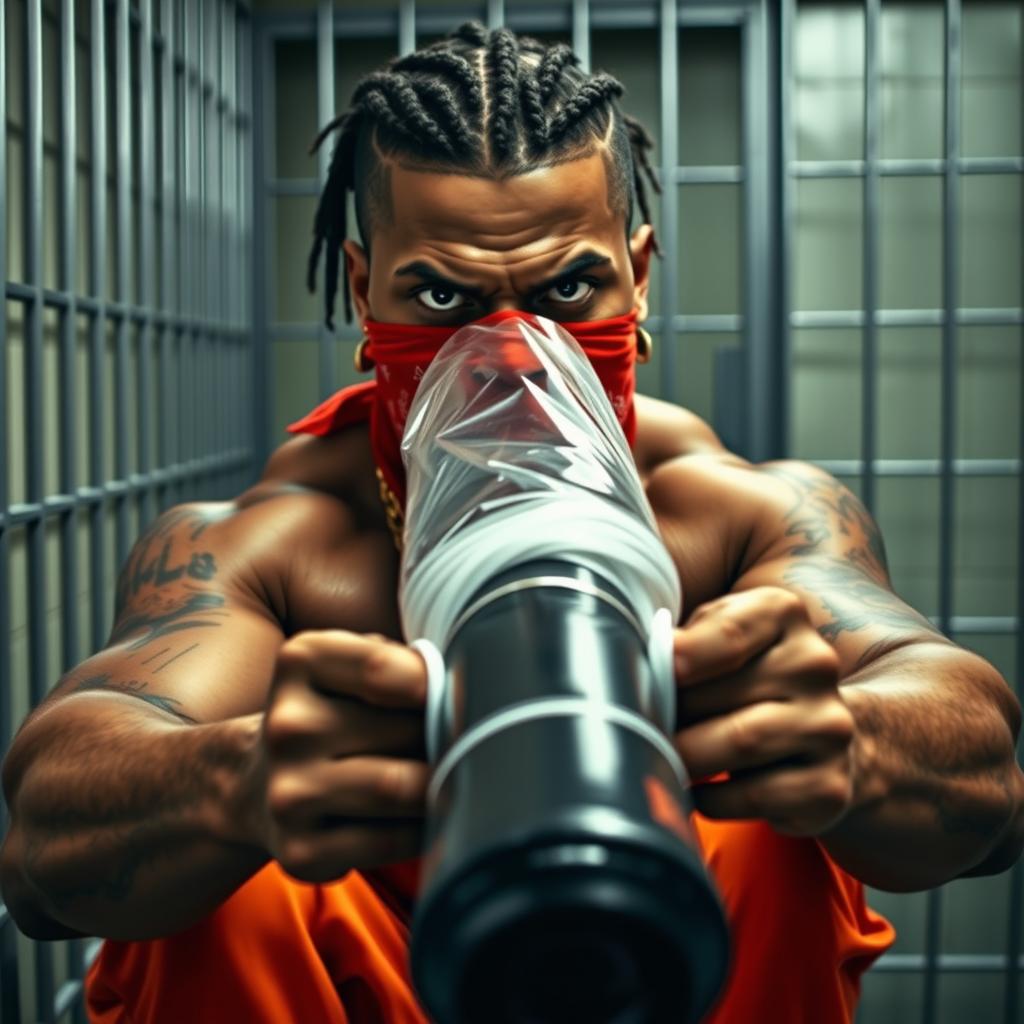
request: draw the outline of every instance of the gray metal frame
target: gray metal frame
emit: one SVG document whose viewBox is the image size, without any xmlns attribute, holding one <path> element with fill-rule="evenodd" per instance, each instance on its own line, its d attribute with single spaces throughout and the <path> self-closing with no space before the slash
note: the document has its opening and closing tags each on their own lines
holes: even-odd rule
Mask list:
<svg viewBox="0 0 1024 1024">
<path fill-rule="evenodd" d="M 163 0 L 160 25 L 154 25 L 152 0 L 78 0 L 89 5 L 91 101 L 88 209 L 92 226 L 87 292 L 77 290 L 75 0 L 60 0 L 57 16 L 60 68 L 47 69 L 58 81 L 58 288 L 44 285 L 43 104 L 43 9 L 41 0 L 26 0 L 24 210 L 6 209 L 6 136 L 0 148 L 0 219 L 23 217 L 24 281 L 8 280 L 5 245 L 0 254 L 7 301 L 25 309 L 25 428 L 22 436 L 10 434 L 6 412 L 0 413 L 0 675 L 0 750 L 7 750 L 13 731 L 13 687 L 26 685 L 35 705 L 62 672 L 81 661 L 77 614 L 81 581 L 88 579 L 91 649 L 103 647 L 110 625 L 107 578 L 125 559 L 138 531 L 161 509 L 174 502 L 232 494 L 249 481 L 254 471 L 251 356 L 251 117 L 250 6 L 235 0 Z M 34 944 L 34 1000 L 39 1020 L 84 1019 L 81 979 L 98 943 L 67 943 L 67 981 L 55 992 L 55 956 L 62 948 L 46 942 Z M 24 530 L 28 547 L 29 680 L 13 679 L 10 652 L 10 542 L 15 529 Z M 44 478 L 44 310 L 58 312 L 59 491 L 47 494 Z M 15 928 L 6 908 L 0 903 L 0 1010 L 4 1020 L 22 1020 Z M 50 523 L 59 525 L 62 632 L 59 652 L 47 642 L 46 535 Z M 117 233 L 115 299 L 107 298 L 107 171 L 113 171 Z M 7 452 L 23 443 L 26 460 L 25 501 L 10 503 Z M 87 393 L 90 436 L 88 467 L 77 466 L 78 402 Z M 78 322 L 88 317 L 89 374 L 83 389 L 75 380 Z M 113 398 L 115 419 L 114 465 L 104 459 L 104 406 Z M 108 324 L 114 331 L 114 395 L 107 395 L 104 369 Z M 0 329 L 0 402 L 7 402 L 7 317 Z M 89 564 L 80 566 L 76 531 L 80 515 L 88 518 Z M 0 105 L 6 110 L 6 17 L 0 27 Z M 112 59 L 116 86 L 114 126 L 107 125 L 108 58 Z M 108 552 L 105 533 L 108 509 L 116 515 L 115 552 Z M 159 203 L 162 267 L 156 280 L 156 199 Z M 107 167 L 108 126 L 115 132 L 115 167 Z M 159 114 L 164 167 L 156 167 L 156 127 Z M 133 67 L 137 78 L 138 128 L 132 119 Z M 145 395 L 161 406 L 154 430 Z M 135 265 L 136 294 L 129 294 L 129 267 Z M 137 377 L 129 375 L 132 350 L 137 351 Z M 136 415 L 129 420 L 129 396 L 134 388 Z M 107 26 L 113 27 L 113 53 L 107 53 Z M 7 824 L 7 808 L 0 800 L 0 828 Z M 138 259 L 132 230 L 138 214 Z M 136 459 L 131 460 L 130 435 L 136 435 Z M 138 152 L 138 180 L 133 180 L 134 151 Z M 151 389 L 154 366 L 160 383 Z M 159 108 L 153 86 L 160 81 Z"/>
<path fill-rule="evenodd" d="M 952 610 L 954 485 L 957 477 L 1014 476 L 1023 482 L 1022 459 L 959 459 L 954 455 L 956 330 L 961 324 L 1024 325 L 1024 310 L 960 308 L 956 301 L 958 174 L 1024 173 L 1024 158 L 964 158 L 958 146 L 959 0 L 946 0 L 946 151 L 940 160 L 882 159 L 879 155 L 878 40 L 881 0 L 865 0 L 865 147 L 863 160 L 797 161 L 792 132 L 792 36 L 797 0 L 703 3 L 684 0 L 643 0 L 614 6 L 578 0 L 508 9 L 508 25 L 522 31 L 571 31 L 575 48 L 589 64 L 589 32 L 605 28 L 658 28 L 661 97 L 660 177 L 664 185 L 659 236 L 663 246 L 661 307 L 648 318 L 648 327 L 666 337 L 689 331 L 743 333 L 740 349 L 723 348 L 716 363 L 716 416 L 738 450 L 756 462 L 785 455 L 789 449 L 786 417 L 792 368 L 790 331 L 800 327 L 863 328 L 862 458 L 819 462 L 842 476 L 859 476 L 867 506 L 874 507 L 877 477 L 938 477 L 941 482 L 941 602 L 936 624 L 950 634 L 1016 633 L 1019 674 L 1024 671 L 1024 634 L 1018 616 L 956 616 Z M 412 49 L 417 35 L 445 32 L 461 19 L 478 16 L 491 25 L 500 23 L 499 2 L 439 10 L 402 0 L 398 10 L 333 11 L 332 18 L 269 14 L 258 19 L 262 98 L 259 127 L 266 133 L 258 146 L 264 162 L 257 169 L 259 208 L 257 228 L 266 243 L 273 230 L 270 207 L 276 196 L 317 195 L 319 179 L 278 179 L 274 172 L 274 44 L 281 39 L 318 38 L 318 52 L 325 53 L 324 33 L 347 38 L 396 38 L 400 53 Z M 793 309 L 791 286 L 794 181 L 807 178 L 862 178 L 865 232 L 862 309 L 807 312 Z M 684 167 L 677 130 L 678 56 L 676 29 L 681 26 L 731 26 L 741 33 L 743 92 L 742 164 L 730 167 Z M 945 184 L 944 306 L 939 310 L 880 310 L 877 271 L 880 178 L 900 175 L 941 175 Z M 879 459 L 876 434 L 878 331 L 884 326 L 942 326 L 944 423 L 940 459 Z M 675 231 L 678 196 L 675 186 L 714 182 L 743 184 L 743 312 L 739 315 L 684 315 L 675 304 L 680 259 Z M 1007 957 L 940 953 L 941 889 L 928 894 L 926 948 L 922 954 L 885 954 L 872 969 L 883 972 L 923 972 L 923 1021 L 936 1020 L 937 977 L 941 971 L 1006 972 L 1006 1024 L 1017 1020 L 1017 978 L 1022 966 L 1024 873 L 1018 864 L 1011 877 L 1012 905 Z M 271 338 L 331 340 L 317 324 L 276 323 L 273 308 L 274 267 L 268 244 L 256 323 L 264 348 Z M 663 343 L 663 395 L 675 400 L 675 346 Z M 356 331 L 341 326 L 338 338 L 356 340 Z M 269 453 L 272 439 L 264 432 L 261 452 Z M 331 379 L 319 383 L 322 394 L 332 390 Z M 329 72 L 321 59 L 318 81 Z"/>
<path fill-rule="evenodd" d="M 966 174 L 1007 174 L 1024 176 L 1024 157 L 965 158 L 960 150 L 960 104 L 962 0 L 944 0 L 944 151 L 941 159 L 883 159 L 878 156 L 879 106 L 877 62 L 881 0 L 864 1 L 865 29 L 864 160 L 797 161 L 788 98 L 793 88 L 792 37 L 797 10 L 796 0 L 781 0 L 780 51 L 784 101 L 781 124 L 784 182 L 780 191 L 783 261 L 790 267 L 794 200 L 792 181 L 797 178 L 862 178 L 864 203 L 863 309 L 819 312 L 796 311 L 787 295 L 786 345 L 790 329 L 801 327 L 862 327 L 862 363 L 863 367 L 861 459 L 822 461 L 821 465 L 838 474 L 859 477 L 864 504 L 874 512 L 877 477 L 935 477 L 940 481 L 939 547 L 939 607 L 934 622 L 945 634 L 1016 634 L 1017 696 L 1024 699 L 1024 571 L 1018 570 L 1018 614 L 1014 616 L 957 616 L 953 614 L 955 480 L 971 476 L 1016 476 L 1024 510 L 1024 423 L 1022 419 L 1021 459 L 957 459 L 955 452 L 957 418 L 956 383 L 958 327 L 971 324 L 1024 326 L 1024 309 L 963 308 L 958 304 L 959 236 L 959 176 Z M 878 459 L 876 429 L 879 326 L 942 326 L 942 431 L 940 459 Z M 879 178 L 898 175 L 941 176 L 943 187 L 942 309 L 879 310 L 878 294 Z M 1024 965 L 1024 863 L 1013 867 L 1010 882 L 1011 898 L 1006 956 L 941 954 L 942 888 L 930 890 L 927 896 L 924 955 L 886 954 L 873 966 L 874 971 L 923 972 L 922 1022 L 929 1024 L 937 1019 L 939 974 L 945 971 L 1003 972 L 1005 976 L 1004 1021 L 1009 1024 L 1019 1021 L 1019 984 Z"/>
</svg>

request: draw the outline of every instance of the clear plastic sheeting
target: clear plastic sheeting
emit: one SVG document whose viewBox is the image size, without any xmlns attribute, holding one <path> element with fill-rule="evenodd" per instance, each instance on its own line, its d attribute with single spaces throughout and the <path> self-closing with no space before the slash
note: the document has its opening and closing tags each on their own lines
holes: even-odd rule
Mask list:
<svg viewBox="0 0 1024 1024">
<path fill-rule="evenodd" d="M 677 622 L 682 598 L 676 569 L 662 543 L 623 431 L 598 377 L 576 340 L 551 320 L 522 313 L 487 323 L 470 323 L 454 334 L 433 360 L 417 388 L 401 447 L 407 475 L 406 527 L 400 589 L 404 631 L 408 640 L 426 638 L 444 652 L 452 625 L 481 585 L 507 568 L 538 558 L 556 558 L 583 566 L 609 580 L 628 597 L 638 620 L 648 627 L 659 608 L 668 608 Z"/>
</svg>

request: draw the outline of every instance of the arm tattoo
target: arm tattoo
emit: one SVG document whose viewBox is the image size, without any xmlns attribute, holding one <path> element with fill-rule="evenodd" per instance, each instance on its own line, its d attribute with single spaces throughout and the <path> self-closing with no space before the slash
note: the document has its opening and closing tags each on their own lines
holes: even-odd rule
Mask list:
<svg viewBox="0 0 1024 1024">
<path fill-rule="evenodd" d="M 866 648 L 858 660 L 858 667 L 892 646 L 893 641 L 909 633 L 920 634 L 921 630 L 941 636 L 929 620 L 904 603 L 890 588 L 884 544 L 879 529 L 865 507 L 855 495 L 828 474 L 818 471 L 803 472 L 774 464 L 762 470 L 785 482 L 793 494 L 793 503 L 784 518 L 790 544 L 784 555 L 790 560 L 783 580 L 816 597 L 831 617 L 818 631 L 832 643 L 844 633 L 855 633 L 868 628 L 887 628 L 887 636 Z"/>
<path fill-rule="evenodd" d="M 175 563 L 171 555 L 176 532 L 191 542 L 195 542 L 212 522 L 225 518 L 231 513 L 229 506 L 227 511 L 202 512 L 189 508 L 173 509 L 158 518 L 148 531 L 138 540 L 120 576 L 118 587 L 118 608 L 123 609 L 146 585 L 157 589 L 184 578 L 201 582 L 210 582 L 218 572 L 213 554 L 209 551 L 191 552 L 187 559 Z"/>
<path fill-rule="evenodd" d="M 153 641 L 185 629 L 220 626 L 216 618 L 228 614 L 223 608 L 226 600 L 221 595 L 197 590 L 188 594 L 184 600 L 165 606 L 161 604 L 152 610 L 144 608 L 135 613 L 123 616 L 112 632 L 110 640 L 112 644 L 135 633 L 140 633 L 130 644 L 127 649 L 131 651 L 139 650 Z"/>
<path fill-rule="evenodd" d="M 188 723 L 196 724 L 197 720 L 179 710 L 180 702 L 173 698 L 148 692 L 149 682 L 136 679 L 112 682 L 109 672 L 82 679 L 70 692 L 75 693 L 96 690 L 103 690 L 121 693 L 137 698 Z"/>
</svg>

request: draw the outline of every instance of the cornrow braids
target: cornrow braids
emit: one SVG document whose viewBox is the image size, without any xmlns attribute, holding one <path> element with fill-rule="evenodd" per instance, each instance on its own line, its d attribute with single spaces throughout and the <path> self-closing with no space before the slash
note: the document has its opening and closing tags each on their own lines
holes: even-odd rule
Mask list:
<svg viewBox="0 0 1024 1024">
<path fill-rule="evenodd" d="M 519 64 L 517 38 L 507 29 L 501 28 L 492 33 L 488 48 L 488 57 L 491 70 L 493 94 L 489 122 L 489 140 L 493 156 L 500 162 L 509 157 L 516 135 L 515 116 L 518 99 Z"/>
<path fill-rule="evenodd" d="M 567 65 L 578 65 L 578 58 L 569 46 L 560 43 L 553 46 L 544 53 L 536 73 L 536 80 L 539 87 L 541 105 L 547 104 L 563 72 Z"/>
<path fill-rule="evenodd" d="M 440 72 L 458 80 L 465 94 L 471 111 L 477 113 L 483 109 L 483 91 L 476 71 L 465 57 L 450 51 L 440 50 L 426 50 L 414 52 L 398 59 L 391 64 L 391 70 L 399 72 Z"/>
<path fill-rule="evenodd" d="M 307 286 L 314 291 L 319 258 L 325 254 L 325 321 L 331 329 L 342 245 L 347 235 L 347 194 L 353 192 L 360 234 L 369 253 L 371 217 L 387 202 L 379 185 L 385 176 L 387 159 L 411 158 L 417 163 L 474 174 L 520 174 L 549 158 L 570 159 L 587 154 L 587 135 L 609 140 L 610 164 L 609 195 L 624 207 L 627 232 L 634 194 L 645 222 L 651 222 L 647 188 L 661 189 L 647 154 L 654 144 L 643 124 L 620 111 L 616 102 L 623 92 L 622 84 L 606 73 L 585 74 L 571 48 L 562 43 L 550 46 L 528 36 L 519 37 L 505 28 L 489 31 L 480 22 L 466 22 L 441 41 L 392 61 L 358 82 L 347 111 L 334 119 L 318 134 L 309 152 L 313 153 L 333 134 L 335 146 L 314 220 L 313 239 L 307 265 Z M 348 274 L 344 275 L 344 316 L 352 317 Z"/>
<path fill-rule="evenodd" d="M 581 85 L 575 95 L 563 105 L 556 115 L 552 118 L 549 127 L 549 139 L 551 143 L 556 143 L 569 132 L 578 131 L 585 115 L 596 107 L 606 106 L 610 100 L 621 95 L 624 90 L 620 82 L 602 71 Z"/>
</svg>

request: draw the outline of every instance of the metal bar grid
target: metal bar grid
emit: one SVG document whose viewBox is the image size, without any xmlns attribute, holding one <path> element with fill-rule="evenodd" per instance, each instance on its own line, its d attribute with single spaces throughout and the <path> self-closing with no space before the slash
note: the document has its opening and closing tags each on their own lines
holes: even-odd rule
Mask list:
<svg viewBox="0 0 1024 1024">
<path fill-rule="evenodd" d="M 81 660 L 78 619 L 82 570 L 78 560 L 78 522 L 88 519 L 89 644 L 97 650 L 106 640 L 108 582 L 107 509 L 116 510 L 118 558 L 126 554 L 135 507 L 141 524 L 152 514 L 155 501 L 249 481 L 254 451 L 242 376 L 250 348 L 250 307 L 227 286 L 228 254 L 239 284 L 248 290 L 249 218 L 233 187 L 251 168 L 251 92 L 243 81 L 249 69 L 226 48 L 242 45 L 246 7 L 225 1 L 203 6 L 209 49 L 192 64 L 174 52 L 175 26 L 200 7 L 196 0 L 164 0 L 159 27 L 153 24 L 152 0 L 87 0 L 89 32 L 75 32 L 75 0 L 61 0 L 52 12 L 38 0 L 28 0 L 19 48 L 24 67 L 24 199 L 21 233 L 26 255 L 24 281 L 7 281 L 6 247 L 0 252 L 6 300 L 24 308 L 25 427 L 10 436 L 8 416 L 0 414 L 0 632 L 10 635 L 10 541 L 13 529 L 22 529 L 28 555 L 24 584 L 28 597 L 28 697 L 38 702 L 58 674 Z M 209 167 L 198 173 L 200 205 L 190 212 L 206 227 L 195 251 L 207 289 L 202 306 L 186 304 L 174 281 L 180 218 L 175 201 L 175 78 L 180 75 L 205 97 L 192 125 L 210 132 Z M 83 1020 L 82 975 L 99 948 L 98 942 L 34 945 L 30 1004 L 38 1021 Z M 210 388 L 230 383 L 231 396 L 204 396 L 203 446 L 187 458 L 170 444 L 170 371 L 176 362 L 173 339 L 187 336 L 206 341 L 206 358 L 195 365 Z M 88 52 L 91 112 L 85 173 L 89 178 L 87 205 L 91 225 L 86 295 L 77 288 L 77 184 L 77 46 Z M 16 930 L 6 907 L 0 906 L 0 1016 L 18 1021 L 28 1009 L 19 982 Z M 14 730 L 11 647 L 0 648 L 0 750 L 6 750 Z M 48 638 L 47 545 L 54 545 L 61 564 L 59 649 Z M 105 458 L 107 330 L 112 331 L 116 429 L 113 467 Z M 25 500 L 10 504 L 8 444 L 22 444 L 25 455 Z M 52 73 L 57 92 L 57 144 L 44 140 L 43 72 Z M 107 288 L 108 185 L 113 192 L 116 236 L 113 296 Z M 88 397 L 88 466 L 78 464 L 79 385 Z M 44 237 L 57 237 L 57 286 L 44 282 Z M 154 422 L 148 409 L 157 344 L 162 397 L 160 418 Z M 76 383 L 79 324 L 87 326 L 89 372 L 85 380 Z M 44 208 L 44 156 L 57 165 L 56 205 Z M 7 316 L 0 331 L 0 397 L 8 393 Z M 46 441 L 58 450 L 56 494 L 43 471 Z M 58 61 L 52 68 L 43 51 L 47 17 L 56 30 Z M 0 219 L 6 219 L 6 138 L 0 148 Z M 107 98 L 113 99 L 114 164 L 108 177 Z M 54 960 L 67 953 L 66 980 L 56 989 Z M 154 258 L 157 222 L 163 257 L 159 279 Z M 0 56 L 6 66 L 6 19 L 1 19 Z M 0 99 L 7 110 L 6 68 L 0 69 Z M 158 170 L 154 150 L 159 122 L 162 161 Z M 138 394 L 135 416 L 125 400 L 133 387 Z M 53 384 L 59 408 L 46 416 Z M 56 375 L 45 355 L 55 341 Z M 152 85 L 158 75 L 162 87 L 156 104 Z M 131 353 L 137 357 L 138 378 L 131 377 Z M 7 821 L 7 808 L 0 800 L 0 827 Z M 54 216 L 55 232 L 43 234 Z M 135 432 L 137 448 L 126 441 Z"/>
</svg>

